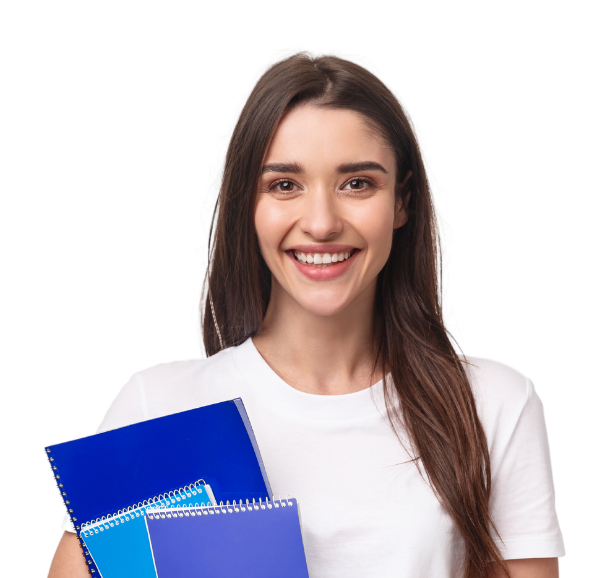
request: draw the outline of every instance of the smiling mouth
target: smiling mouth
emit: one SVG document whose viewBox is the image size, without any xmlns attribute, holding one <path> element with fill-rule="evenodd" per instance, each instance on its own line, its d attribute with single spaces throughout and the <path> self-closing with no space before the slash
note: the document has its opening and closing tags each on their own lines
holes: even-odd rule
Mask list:
<svg viewBox="0 0 600 578">
<path fill-rule="evenodd" d="M 350 251 L 347 258 L 339 260 L 339 253 L 336 253 L 332 256 L 336 258 L 335 263 L 330 255 L 330 259 L 333 260 L 329 263 L 310 263 L 307 259 L 303 260 L 298 256 L 294 250 L 291 251 L 293 258 L 300 263 L 309 267 L 314 267 L 318 269 L 326 269 L 327 267 L 331 267 L 340 263 L 343 263 L 349 259 L 353 255 L 359 250 L 355 248 Z"/>
</svg>

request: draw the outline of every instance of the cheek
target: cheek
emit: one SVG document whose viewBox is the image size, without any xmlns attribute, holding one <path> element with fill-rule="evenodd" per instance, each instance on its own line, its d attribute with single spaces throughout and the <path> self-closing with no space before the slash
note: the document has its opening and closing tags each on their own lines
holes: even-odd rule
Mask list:
<svg viewBox="0 0 600 578">
<path fill-rule="evenodd" d="M 279 246 L 283 238 L 288 227 L 286 216 L 281 210 L 268 201 L 270 200 L 259 195 L 254 214 L 255 229 L 257 234 L 259 245 L 264 258 L 268 262 L 270 254 L 279 250 Z"/>
<path fill-rule="evenodd" d="M 376 245 L 387 242 L 391 242 L 394 225 L 394 220 L 393 207 L 388 203 L 375 203 L 366 210 L 361 210 L 357 223 L 360 223 L 360 230 L 363 234 L 367 242 Z"/>
<path fill-rule="evenodd" d="M 361 233 L 370 250 L 371 256 L 371 263 L 374 268 L 379 271 L 385 264 L 389 258 L 392 247 L 392 243 L 394 236 L 394 221 L 393 208 L 386 203 L 385 206 L 378 207 L 378 210 L 366 211 L 361 224 Z"/>
</svg>

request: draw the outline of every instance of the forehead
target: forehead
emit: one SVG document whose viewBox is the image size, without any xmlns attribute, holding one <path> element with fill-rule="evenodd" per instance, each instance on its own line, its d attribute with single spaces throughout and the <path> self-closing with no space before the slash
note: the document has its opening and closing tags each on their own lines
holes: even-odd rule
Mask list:
<svg viewBox="0 0 600 578">
<path fill-rule="evenodd" d="M 351 110 L 326 108 L 308 104 L 297 108 L 284 116 L 277 127 L 265 157 L 265 163 L 278 162 L 297 162 L 313 168 L 337 165 L 348 162 L 369 161 L 378 162 L 391 171 L 394 166 L 394 155 L 389 145 L 373 128 L 362 114 Z"/>
</svg>

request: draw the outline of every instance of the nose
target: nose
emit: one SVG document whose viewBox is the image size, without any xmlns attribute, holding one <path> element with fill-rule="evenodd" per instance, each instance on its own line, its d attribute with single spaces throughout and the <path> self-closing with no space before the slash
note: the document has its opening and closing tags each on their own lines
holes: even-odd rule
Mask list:
<svg viewBox="0 0 600 578">
<path fill-rule="evenodd" d="M 302 231 L 311 236 L 316 240 L 326 240 L 342 231 L 343 227 L 343 221 L 338 210 L 335 194 L 324 187 L 319 187 L 308 194 L 302 208 L 302 214 L 299 220 L 299 225 Z"/>
</svg>

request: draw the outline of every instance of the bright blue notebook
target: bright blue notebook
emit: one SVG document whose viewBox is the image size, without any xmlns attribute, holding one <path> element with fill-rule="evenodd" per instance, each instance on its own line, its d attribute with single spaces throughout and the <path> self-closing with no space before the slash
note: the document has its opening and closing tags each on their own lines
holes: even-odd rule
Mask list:
<svg viewBox="0 0 600 578">
<path fill-rule="evenodd" d="M 166 496 L 159 496 L 135 507 L 89 524 L 83 524 L 81 528 L 81 536 L 102 578 L 156 578 L 156 574 L 147 530 L 144 518 L 149 507 L 202 506 L 214 504 L 214 498 L 211 494 L 210 488 L 199 481 L 194 484 L 170 493 Z"/>
<path fill-rule="evenodd" d="M 246 412 L 241 399 L 228 401 L 150 420 L 73 441 L 47 447 L 46 451 L 60 492 L 78 533 L 82 523 L 91 521 L 135 505 L 149 497 L 182 487 L 194 480 L 203 479 L 211 486 L 218 500 L 229 501 L 251 498 L 272 498 L 272 494 L 257 444 Z M 88 555 L 86 559 L 91 571 L 95 571 L 93 562 Z"/>
<path fill-rule="evenodd" d="M 178 508 L 171 510 L 148 508 L 145 519 L 150 538 L 157 578 L 309 578 L 301 532 L 299 513 L 296 499 L 283 500 L 245 505 L 238 504 L 205 508 Z"/>
</svg>

